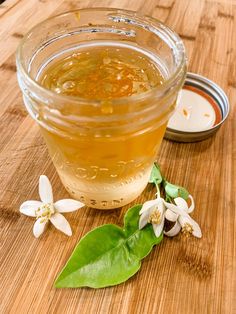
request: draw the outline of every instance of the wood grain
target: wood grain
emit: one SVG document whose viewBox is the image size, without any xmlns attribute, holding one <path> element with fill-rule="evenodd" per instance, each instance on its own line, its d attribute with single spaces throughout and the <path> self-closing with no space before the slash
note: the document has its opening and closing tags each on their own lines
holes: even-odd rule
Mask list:
<svg viewBox="0 0 236 314">
<path fill-rule="evenodd" d="M 236 202 L 236 103 L 236 1 L 223 0 L 84 0 L 6 0 L 0 7 L 0 90 L 0 251 L 0 313 L 161 313 L 236 313 L 236 216 L 235 212 Z M 93 210 L 88 208 L 67 216 L 71 223 L 74 234 L 70 239 L 52 228 L 39 239 L 35 239 L 32 234 L 32 219 L 19 215 L 19 205 L 27 199 L 37 199 L 38 195 L 37 187 L 39 174 L 45 173 L 51 179 L 57 199 L 68 196 L 59 180 L 51 162 L 37 126 L 26 113 L 16 79 L 14 53 L 21 37 L 31 26 L 53 14 L 67 10 L 90 6 L 110 6 L 136 10 L 160 19 L 176 30 L 184 40 L 189 58 L 189 70 L 204 75 L 213 80 L 225 89 L 231 104 L 231 113 L 226 123 L 215 136 L 203 142 L 188 144 L 182 144 L 164 141 L 158 156 L 158 160 L 170 181 L 186 186 L 196 198 L 196 209 L 194 217 L 202 227 L 203 240 L 189 239 L 179 236 L 173 239 L 165 239 L 143 262 L 141 271 L 126 283 L 116 287 L 98 290 L 85 289 L 57 290 L 53 288 L 53 281 L 70 255 L 77 241 L 87 232 L 93 228 L 104 223 L 122 223 L 124 213 L 127 207 L 107 213 Z M 149 187 L 135 202 L 140 203 L 154 196 L 154 191 Z"/>
</svg>

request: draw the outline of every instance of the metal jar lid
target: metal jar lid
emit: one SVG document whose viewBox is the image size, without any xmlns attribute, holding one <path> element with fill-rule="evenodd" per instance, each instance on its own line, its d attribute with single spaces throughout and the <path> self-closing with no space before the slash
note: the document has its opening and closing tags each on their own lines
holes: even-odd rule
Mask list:
<svg viewBox="0 0 236 314">
<path fill-rule="evenodd" d="M 214 134 L 220 127 L 226 119 L 229 113 L 229 101 L 224 91 L 214 82 L 198 74 L 188 72 L 185 83 L 179 98 L 177 107 L 175 112 L 169 121 L 165 135 L 166 139 L 182 142 L 192 142 L 204 140 Z"/>
</svg>

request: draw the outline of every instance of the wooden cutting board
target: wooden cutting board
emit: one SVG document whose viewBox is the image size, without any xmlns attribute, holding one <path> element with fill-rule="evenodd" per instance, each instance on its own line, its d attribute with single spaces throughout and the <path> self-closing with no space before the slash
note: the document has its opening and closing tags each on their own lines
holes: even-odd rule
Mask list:
<svg viewBox="0 0 236 314">
<path fill-rule="evenodd" d="M 236 216 L 235 212 L 236 178 L 236 7 L 236 1 L 224 0 L 77 0 L 6 0 L 0 7 L 0 258 L 0 313 L 7 313 L 228 313 L 236 313 L 236 264 L 235 260 L 236 238 Z M 73 236 L 69 238 L 51 227 L 40 239 L 35 239 L 32 234 L 33 220 L 19 214 L 19 206 L 25 199 L 38 199 L 38 176 L 45 173 L 53 183 L 56 199 L 68 197 L 54 169 L 37 126 L 31 119 L 24 108 L 16 78 L 15 57 L 15 50 L 24 33 L 35 24 L 53 14 L 68 10 L 91 6 L 116 7 L 136 10 L 159 19 L 177 31 L 185 42 L 189 59 L 189 70 L 204 75 L 218 83 L 227 92 L 231 105 L 231 112 L 227 121 L 215 136 L 202 142 L 190 144 L 182 144 L 170 142 L 164 140 L 157 159 L 169 180 L 187 187 L 196 198 L 196 209 L 193 216 L 202 227 L 203 235 L 202 240 L 190 239 L 179 236 L 173 239 L 166 238 L 143 262 L 141 271 L 127 282 L 116 287 L 97 290 L 88 289 L 60 290 L 53 288 L 54 279 L 65 263 L 79 239 L 91 229 L 105 223 L 115 223 L 122 224 L 124 213 L 128 207 L 110 212 L 102 212 L 87 208 L 67 216 L 73 230 Z M 154 191 L 149 187 L 135 202 L 141 203 L 154 196 Z"/>
</svg>

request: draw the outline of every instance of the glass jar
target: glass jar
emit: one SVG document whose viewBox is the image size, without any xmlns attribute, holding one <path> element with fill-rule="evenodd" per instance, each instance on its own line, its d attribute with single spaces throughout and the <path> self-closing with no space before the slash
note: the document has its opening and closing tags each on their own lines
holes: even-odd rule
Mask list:
<svg viewBox="0 0 236 314">
<path fill-rule="evenodd" d="M 63 184 L 72 197 L 85 203 L 89 206 L 101 209 L 107 209 L 120 207 L 134 200 L 146 187 L 154 161 L 164 135 L 168 120 L 174 110 L 178 93 L 184 82 L 186 71 L 186 60 L 184 46 L 177 34 L 158 21 L 150 17 L 143 16 L 131 11 L 116 9 L 93 8 L 69 12 L 47 19 L 30 30 L 22 40 L 17 51 L 17 71 L 19 84 L 22 91 L 25 105 L 29 113 L 37 122 L 45 139 L 50 155 Z M 165 79 L 163 84 L 141 94 L 104 101 L 100 99 L 87 99 L 78 97 L 61 95 L 40 85 L 39 80 L 41 74 L 45 67 L 53 61 L 68 55 L 87 45 L 111 45 L 119 47 L 123 46 L 140 51 L 154 61 L 157 65 Z"/>
</svg>

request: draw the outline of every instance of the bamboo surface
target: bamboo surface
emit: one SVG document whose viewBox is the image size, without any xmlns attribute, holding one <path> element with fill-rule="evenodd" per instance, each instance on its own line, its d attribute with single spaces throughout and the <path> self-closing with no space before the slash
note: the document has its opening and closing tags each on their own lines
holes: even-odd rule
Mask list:
<svg viewBox="0 0 236 314">
<path fill-rule="evenodd" d="M 236 196 L 236 16 L 236 1 L 222 0 L 85 0 L 78 1 L 65 0 L 6 0 L 0 7 L 0 258 L 0 313 L 163 313 L 224 313 L 228 314 L 236 313 L 236 220 L 235 207 Z M 20 90 L 17 84 L 15 61 L 15 50 L 24 33 L 33 25 L 53 14 L 67 10 L 91 6 L 116 7 L 136 10 L 154 17 L 166 23 L 177 31 L 183 39 L 187 49 L 189 61 L 189 70 L 203 75 L 215 81 L 227 92 L 231 105 L 231 112 L 226 122 L 215 136 L 205 141 L 189 144 L 174 143 L 164 140 L 157 158 L 164 172 L 171 182 L 186 186 L 196 198 L 196 209 L 193 216 L 200 224 L 203 234 L 203 239 L 187 239 L 181 236 L 171 239 L 167 238 L 143 261 L 141 271 L 127 282 L 118 286 L 99 290 L 85 289 L 73 289 L 56 290 L 53 286 L 54 280 L 68 258 L 79 239 L 91 229 L 105 223 L 122 224 L 124 212 L 128 207 L 108 212 L 97 211 L 88 208 L 66 215 L 73 229 L 73 236 L 69 238 L 50 227 L 40 239 L 35 239 L 32 234 L 33 219 L 19 214 L 19 205 L 27 199 L 38 199 L 38 176 L 43 173 L 49 177 L 53 185 L 55 198 L 60 199 L 68 197 L 54 169 L 36 123 L 30 118 L 24 108 Z M 140 203 L 153 197 L 154 191 L 149 187 L 135 202 Z"/>
</svg>

